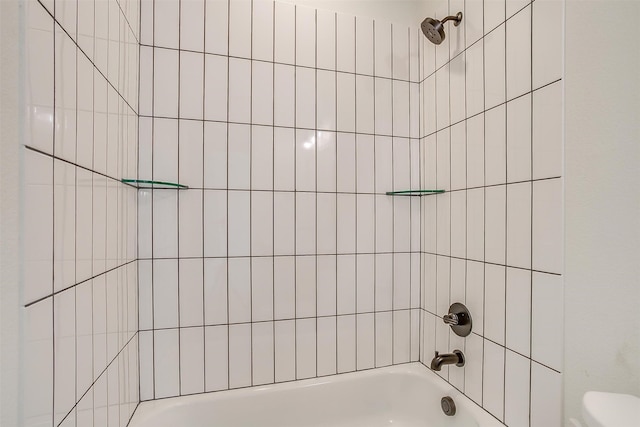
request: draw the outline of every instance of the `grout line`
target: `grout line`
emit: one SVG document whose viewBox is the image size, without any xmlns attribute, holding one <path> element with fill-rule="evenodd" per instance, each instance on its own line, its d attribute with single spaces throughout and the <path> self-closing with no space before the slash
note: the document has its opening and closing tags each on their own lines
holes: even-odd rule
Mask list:
<svg viewBox="0 0 640 427">
<path fill-rule="evenodd" d="M 328 71 L 333 73 L 376 78 L 387 80 L 399 81 L 409 83 L 422 83 L 418 81 L 412 81 L 408 79 L 400 79 L 392 77 L 346 71 L 338 69 L 324 68 L 298 64 L 295 61 L 292 63 L 276 61 L 270 61 L 262 59 L 216 53 L 210 52 L 204 52 L 196 50 L 176 48 L 161 46 L 153 46 L 146 44 L 139 44 L 143 47 L 151 47 L 156 49 L 169 50 L 181 50 L 185 52 L 195 53 L 207 55 L 223 57 L 233 59 L 249 60 L 257 62 L 270 63 L 277 65 L 281 65 L 320 71 Z"/>
</svg>

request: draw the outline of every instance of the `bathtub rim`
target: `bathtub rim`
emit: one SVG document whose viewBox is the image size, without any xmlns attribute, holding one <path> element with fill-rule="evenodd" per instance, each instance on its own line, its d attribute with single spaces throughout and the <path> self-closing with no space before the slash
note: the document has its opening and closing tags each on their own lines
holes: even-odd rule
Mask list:
<svg viewBox="0 0 640 427">
<path fill-rule="evenodd" d="M 317 386 L 328 383 L 338 383 L 356 379 L 397 374 L 419 377 L 430 382 L 439 394 L 452 397 L 458 406 L 462 407 L 474 417 L 482 427 L 505 427 L 500 420 L 430 369 L 420 362 L 408 362 L 400 364 L 349 372 L 333 374 L 305 379 L 274 383 L 195 393 L 186 395 L 160 398 L 152 400 L 140 401 L 129 422 L 127 427 L 141 427 L 150 418 L 156 416 L 158 412 L 170 410 L 174 407 L 192 404 L 212 400 L 218 400 L 240 398 L 256 393 L 262 393 L 272 390 L 281 391 L 294 390 Z"/>
</svg>

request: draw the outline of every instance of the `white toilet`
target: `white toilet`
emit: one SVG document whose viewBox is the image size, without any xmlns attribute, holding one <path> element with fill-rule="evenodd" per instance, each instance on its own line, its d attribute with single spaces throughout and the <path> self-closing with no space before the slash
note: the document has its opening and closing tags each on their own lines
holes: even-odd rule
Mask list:
<svg viewBox="0 0 640 427">
<path fill-rule="evenodd" d="M 587 427 L 640 427 L 640 398 L 631 395 L 623 394 L 591 391 L 586 393 L 583 398 L 582 413 L 584 422 Z"/>
</svg>

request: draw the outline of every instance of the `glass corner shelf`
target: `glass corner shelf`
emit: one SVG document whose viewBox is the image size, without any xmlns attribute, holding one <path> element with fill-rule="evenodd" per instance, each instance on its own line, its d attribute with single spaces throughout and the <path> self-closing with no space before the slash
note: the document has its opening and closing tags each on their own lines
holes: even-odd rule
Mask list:
<svg viewBox="0 0 640 427">
<path fill-rule="evenodd" d="M 420 196 L 436 194 L 440 194 L 445 192 L 445 190 L 403 190 L 399 191 L 392 191 L 386 192 L 386 195 L 397 196 Z"/>
<path fill-rule="evenodd" d="M 121 182 L 135 187 L 139 189 L 178 189 L 176 190 L 184 189 L 188 189 L 188 186 L 177 183 L 168 182 L 160 181 L 147 180 L 131 179 L 122 179 Z"/>
</svg>

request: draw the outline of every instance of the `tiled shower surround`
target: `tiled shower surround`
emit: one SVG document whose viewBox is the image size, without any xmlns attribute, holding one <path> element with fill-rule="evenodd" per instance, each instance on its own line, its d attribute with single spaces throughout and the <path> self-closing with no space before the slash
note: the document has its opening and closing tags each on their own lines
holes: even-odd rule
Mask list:
<svg viewBox="0 0 640 427">
<path fill-rule="evenodd" d="M 563 246 L 562 71 L 563 1 L 464 1 L 435 2 L 431 16 L 441 17 L 463 11 L 465 17 L 459 28 L 448 26 L 446 41 L 440 46 L 424 43 L 421 94 L 423 118 L 421 133 L 423 185 L 448 190 L 444 194 L 423 198 L 422 331 L 421 361 L 428 366 L 435 351 L 462 349 L 468 359 L 465 368 L 444 368 L 440 375 L 508 426 L 561 426 L 561 377 L 563 354 Z M 473 317 L 473 333 L 467 338 L 456 337 L 440 319 L 453 301 L 466 303 Z"/>
<path fill-rule="evenodd" d="M 142 3 L 140 146 L 140 175 L 189 185 L 189 190 L 140 192 L 139 220 L 141 400 L 301 379 L 415 361 L 419 359 L 420 251 L 420 200 L 385 196 L 385 191 L 419 188 L 419 45 L 422 41 L 417 29 L 272 1 L 232 1 L 159 1 Z"/>
<path fill-rule="evenodd" d="M 24 377 L 23 413 L 25 426 L 126 426 L 139 401 L 137 269 L 137 190 L 119 182 L 120 178 L 137 176 L 138 35 L 139 6 L 137 1 L 118 0 L 72 1 L 41 1 L 24 1 L 25 27 L 23 74 L 25 119 L 24 128 L 24 242 L 23 301 L 25 308 L 23 373 Z"/>
<path fill-rule="evenodd" d="M 428 367 L 435 351 L 464 350 L 466 367 L 443 368 L 440 375 L 508 426 L 561 426 L 563 241 L 562 212 L 563 1 L 559 0 L 454 0 L 429 2 L 429 15 L 437 18 L 463 11 L 462 25 L 446 24 L 447 40 L 436 48 L 416 28 L 267 0 L 28 0 L 25 9 L 25 256 L 25 419 L 28 426 L 125 426 L 139 401 L 317 377 L 421 360 Z M 469 338 L 456 337 L 440 319 L 452 302 L 464 302 L 472 312 L 474 328 Z M 121 178 L 136 178 L 185 183 L 187 190 L 137 190 L 120 182 Z M 444 189 L 446 193 L 419 198 L 387 196 L 387 190 Z"/>
</svg>

